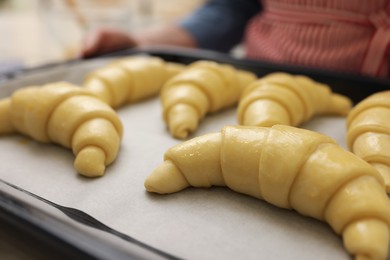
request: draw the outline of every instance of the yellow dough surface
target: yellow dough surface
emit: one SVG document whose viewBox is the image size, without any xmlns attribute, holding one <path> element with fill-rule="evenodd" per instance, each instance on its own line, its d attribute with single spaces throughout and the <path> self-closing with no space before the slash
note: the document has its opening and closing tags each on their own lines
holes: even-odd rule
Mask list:
<svg viewBox="0 0 390 260">
<path fill-rule="evenodd" d="M 224 64 L 220 64 L 215 62 L 202 60 L 190 64 L 185 70 L 174 77 L 165 84 L 162 89 L 160 95 L 163 111 L 163 117 L 172 136 L 181 139 L 187 138 L 189 134 L 196 130 L 200 121 L 204 118 L 207 113 L 213 113 L 234 105 L 238 100 L 244 88 L 257 78 L 253 73 L 236 69 L 230 65 Z"/>
<path fill-rule="evenodd" d="M 176 63 L 166 62 L 157 57 L 143 56 L 132 56 L 119 59 L 111 63 L 88 74 L 83 84 L 84 88 L 88 89 L 100 99 L 114 108 L 116 108 L 128 103 L 134 102 L 157 94 L 164 83 L 169 79 L 183 70 L 186 66 Z"/>
<path fill-rule="evenodd" d="M 353 108 L 347 119 L 347 144 L 351 151 L 372 165 L 382 176 L 384 178 L 387 192 L 390 193 L 390 91 L 382 91 L 374 94 L 364 99 Z"/>
<path fill-rule="evenodd" d="M 0 135 L 15 133 L 20 133 L 26 135 L 39 142 L 52 143 L 58 144 L 67 148 L 71 148 L 76 156 L 75 167 L 80 174 L 91 177 L 103 175 L 106 167 L 116 159 L 120 145 L 122 134 L 122 123 L 114 110 L 109 106 L 97 98 L 94 94 L 83 88 L 64 82 L 57 82 L 39 87 L 28 87 L 15 91 L 11 97 L 0 101 L 0 121 L 7 123 L 0 130 Z"/>
<path fill-rule="evenodd" d="M 237 115 L 239 124 L 250 126 L 271 126 L 277 124 L 281 124 L 293 126 L 297 126 L 317 115 L 324 114 L 347 115 L 352 106 L 351 100 L 344 96 L 332 92 L 329 86 L 316 82 L 305 76 L 299 75 L 291 75 L 286 73 L 276 72 L 268 75 L 257 80 L 246 88 L 239 101 Z"/>
<path fill-rule="evenodd" d="M 390 201 L 385 191 L 383 179 L 372 166 L 352 153 L 343 149 L 331 138 L 316 132 L 283 125 L 274 125 L 273 127 L 225 126 L 220 133 L 212 133 L 191 139 L 167 150 L 164 156 L 164 162 L 151 173 L 145 181 L 146 191 L 164 194 L 176 192 L 191 186 L 197 187 L 226 186 L 235 191 L 261 199 L 279 207 L 295 210 L 301 214 L 327 222 L 336 233 L 342 235 L 346 250 L 358 259 L 387 259 L 389 247 L 390 221 Z"/>
</svg>

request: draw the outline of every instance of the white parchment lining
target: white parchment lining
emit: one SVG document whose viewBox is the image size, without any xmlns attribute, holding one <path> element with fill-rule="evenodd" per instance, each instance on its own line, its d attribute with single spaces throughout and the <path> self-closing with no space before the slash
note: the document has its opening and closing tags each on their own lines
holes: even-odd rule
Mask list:
<svg viewBox="0 0 390 260">
<path fill-rule="evenodd" d="M 100 178 L 90 179 L 79 176 L 73 168 L 74 157 L 71 151 L 56 145 L 41 144 L 19 135 L 0 137 L 0 178 L 61 205 L 77 208 L 89 214 L 109 226 L 152 246 L 181 258 L 192 259 L 351 259 L 343 247 L 341 238 L 334 234 L 328 225 L 313 219 L 301 216 L 296 212 L 277 208 L 265 202 L 234 192 L 226 188 L 197 189 L 190 188 L 176 194 L 166 195 L 147 194 L 143 185 L 146 176 L 161 162 L 164 152 L 171 146 L 181 142 L 171 138 L 162 119 L 159 99 L 155 97 L 135 104 L 128 105 L 118 110 L 124 126 L 124 135 L 119 155 L 115 163 L 107 168 L 106 175 Z M 7 82 L 0 87 L 0 98 L 7 97 L 18 88 L 63 80 L 79 84 L 87 72 L 102 66 L 106 63 L 107 59 L 98 59 L 69 65 L 65 65 L 22 74 L 17 79 Z M 318 117 L 301 127 L 321 132 L 335 138 L 338 143 L 345 147 L 345 119 L 336 117 Z M 222 126 L 236 124 L 236 111 L 232 108 L 207 117 L 192 137 L 220 130 Z M 99 236 L 109 242 L 125 248 L 127 243 L 102 232 L 93 231 L 93 235 Z M 79 228 L 91 229 L 80 225 Z"/>
</svg>

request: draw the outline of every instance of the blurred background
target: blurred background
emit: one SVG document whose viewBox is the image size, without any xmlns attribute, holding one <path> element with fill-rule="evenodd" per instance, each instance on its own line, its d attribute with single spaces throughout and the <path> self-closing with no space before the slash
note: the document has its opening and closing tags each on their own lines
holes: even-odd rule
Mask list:
<svg viewBox="0 0 390 260">
<path fill-rule="evenodd" d="M 36 66 L 53 62 L 58 62 L 73 58 L 78 53 L 83 36 L 87 31 L 102 25 L 113 26 L 128 30 L 132 30 L 159 23 L 166 23 L 173 22 L 181 18 L 199 6 L 205 0 L 189 0 L 183 1 L 175 0 L 60 0 L 0 0 L 0 72 L 21 66 L 25 67 Z"/>
</svg>

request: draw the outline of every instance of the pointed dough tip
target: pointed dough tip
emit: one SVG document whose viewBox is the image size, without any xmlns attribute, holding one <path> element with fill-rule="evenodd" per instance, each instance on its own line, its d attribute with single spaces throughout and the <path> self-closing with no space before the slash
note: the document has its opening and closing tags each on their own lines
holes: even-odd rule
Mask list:
<svg viewBox="0 0 390 260">
<path fill-rule="evenodd" d="M 179 125 L 179 126 L 172 130 L 172 133 L 173 137 L 180 139 L 186 139 L 189 135 L 191 131 L 192 130 L 188 127 L 183 125 Z"/>
<path fill-rule="evenodd" d="M 345 116 L 349 113 L 352 107 L 352 102 L 348 97 L 338 94 L 333 94 L 331 97 L 330 103 L 328 108 L 330 113 L 339 114 L 337 115 Z"/>
<path fill-rule="evenodd" d="M 105 161 L 106 157 L 105 153 L 101 148 L 93 146 L 89 146 L 84 148 L 78 153 L 74 162 L 74 166 L 77 171 L 82 175 L 88 177 L 99 177 L 104 175 L 105 169 Z"/>
<path fill-rule="evenodd" d="M 174 165 L 172 161 L 166 160 L 155 169 L 148 177 L 145 181 L 144 185 L 147 191 L 156 193 L 163 194 L 171 193 L 179 191 L 189 186 L 189 184 L 183 175 L 178 168 Z"/>
</svg>

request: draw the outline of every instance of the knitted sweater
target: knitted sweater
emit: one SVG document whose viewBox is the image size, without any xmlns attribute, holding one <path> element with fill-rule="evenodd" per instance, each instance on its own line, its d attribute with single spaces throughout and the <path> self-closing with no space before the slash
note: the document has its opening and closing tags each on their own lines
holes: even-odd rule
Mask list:
<svg viewBox="0 0 390 260">
<path fill-rule="evenodd" d="M 253 18 L 247 28 L 245 39 L 248 57 L 257 58 L 282 63 L 320 67 L 333 70 L 350 71 L 375 76 L 389 76 L 389 53 L 388 49 L 390 40 L 390 5 L 388 0 L 264 0 L 262 13 Z"/>
<path fill-rule="evenodd" d="M 226 52 L 240 42 L 244 42 L 247 57 L 291 65 L 301 65 L 339 71 L 344 71 L 376 76 L 390 77 L 390 59 L 389 55 L 390 29 L 390 0 L 235 0 L 209 0 L 195 12 L 181 21 L 180 25 L 192 35 L 199 47 L 209 49 Z"/>
</svg>

